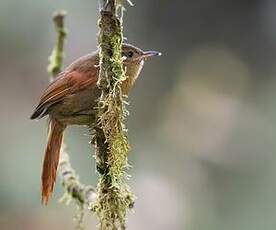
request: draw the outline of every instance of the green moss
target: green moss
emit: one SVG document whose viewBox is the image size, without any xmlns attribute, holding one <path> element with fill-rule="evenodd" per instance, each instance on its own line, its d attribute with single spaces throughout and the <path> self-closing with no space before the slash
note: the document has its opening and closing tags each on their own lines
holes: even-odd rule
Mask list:
<svg viewBox="0 0 276 230">
<path fill-rule="evenodd" d="M 116 15 L 116 8 L 111 7 L 111 11 L 102 11 L 99 24 L 100 28 L 99 40 L 100 48 L 100 63 L 101 67 L 98 85 L 102 92 L 101 98 L 98 103 L 96 132 L 94 137 L 96 148 L 96 157 L 97 169 L 100 176 L 98 186 L 98 198 L 96 204 L 92 207 L 99 219 L 100 223 L 100 229 L 125 229 L 126 216 L 127 210 L 133 206 L 134 200 L 134 196 L 131 192 L 126 182 L 127 176 L 125 170 L 128 166 L 128 153 L 130 148 L 126 134 L 126 130 L 123 121 L 128 113 L 125 107 L 125 103 L 121 88 L 122 83 L 126 78 L 121 56 L 122 43 L 123 39 L 122 28 L 120 21 Z"/>
<path fill-rule="evenodd" d="M 66 31 L 64 27 L 64 18 L 67 12 L 63 11 L 59 11 L 54 15 L 53 19 L 55 24 L 56 36 L 57 36 L 56 41 L 56 46 L 53 50 L 52 53 L 49 58 L 49 64 L 47 69 L 50 76 L 54 78 L 57 74 L 61 72 L 63 64 L 63 63 L 64 43 L 66 35 Z"/>
</svg>

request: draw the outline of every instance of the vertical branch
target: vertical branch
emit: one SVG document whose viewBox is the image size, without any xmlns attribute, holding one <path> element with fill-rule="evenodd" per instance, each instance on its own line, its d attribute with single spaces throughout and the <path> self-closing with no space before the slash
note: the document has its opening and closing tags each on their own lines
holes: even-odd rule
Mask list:
<svg viewBox="0 0 276 230">
<path fill-rule="evenodd" d="M 100 30 L 99 35 L 100 57 L 100 74 L 98 82 L 98 87 L 103 91 L 98 103 L 97 114 L 97 124 L 93 127 L 95 131 L 93 139 L 96 149 L 96 160 L 97 170 L 99 174 L 97 201 L 93 209 L 99 218 L 101 230 L 107 230 L 126 229 L 126 216 L 127 210 L 134 205 L 134 196 L 130 191 L 126 181 L 126 175 L 125 170 L 128 166 L 128 160 L 127 156 L 130 148 L 126 134 L 126 130 L 123 122 L 127 113 L 125 106 L 124 98 L 122 94 L 121 87 L 122 83 L 126 78 L 121 55 L 122 48 L 123 36 L 121 21 L 118 17 L 117 11 L 123 6 L 114 0 L 101 0 L 102 6 L 100 10 L 100 17 L 99 24 Z"/>
<path fill-rule="evenodd" d="M 64 50 L 64 44 L 66 36 L 66 31 L 64 25 L 64 18 L 66 14 L 66 12 L 64 11 L 60 11 L 55 14 L 53 18 L 54 23 L 57 37 L 56 40 L 56 45 L 53 50 L 52 53 L 49 58 L 48 72 L 50 76 L 50 80 L 52 80 L 61 72 L 63 64 Z"/>
</svg>

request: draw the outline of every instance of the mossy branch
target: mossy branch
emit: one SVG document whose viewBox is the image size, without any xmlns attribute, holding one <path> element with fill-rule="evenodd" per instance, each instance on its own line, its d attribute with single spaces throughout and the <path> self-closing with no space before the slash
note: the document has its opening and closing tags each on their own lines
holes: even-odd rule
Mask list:
<svg viewBox="0 0 276 230">
<path fill-rule="evenodd" d="M 64 48 L 64 43 L 66 35 L 67 34 L 64 25 L 64 18 L 67 12 L 63 11 L 58 11 L 53 17 L 56 33 L 56 45 L 53 50 L 52 53 L 49 58 L 48 72 L 50 76 L 50 80 L 53 80 L 61 71 L 63 66 Z"/>
<path fill-rule="evenodd" d="M 85 205 L 91 206 L 93 202 L 95 202 L 96 193 L 93 187 L 85 185 L 79 182 L 78 178 L 75 172 L 71 166 L 69 156 L 66 150 L 64 142 L 61 151 L 61 155 L 59 163 L 59 172 L 62 184 L 66 192 L 64 197 L 69 201 L 72 199 L 76 200 L 78 204 L 82 206 Z M 53 19 L 55 26 L 57 39 L 56 40 L 56 45 L 53 50 L 51 55 L 49 58 L 49 63 L 48 70 L 51 81 L 61 72 L 63 63 L 64 51 L 64 43 L 66 35 L 66 32 L 64 24 L 64 19 L 66 14 L 65 11 L 60 11 L 54 15 Z"/>
<path fill-rule="evenodd" d="M 123 38 L 122 25 L 121 26 L 122 18 L 119 19 L 118 11 L 122 9 L 121 1 L 111 0 L 102 1 L 102 7 L 100 10 L 100 17 L 99 24 L 100 30 L 99 35 L 100 57 L 100 74 L 98 82 L 98 87 L 103 91 L 98 103 L 97 112 L 97 123 L 95 127 L 91 124 L 95 132 L 93 139 L 96 147 L 96 160 L 97 170 L 99 174 L 99 180 L 97 194 L 97 201 L 93 208 L 100 221 L 100 230 L 113 230 L 126 228 L 126 215 L 129 208 L 133 207 L 134 201 L 134 196 L 130 191 L 126 181 L 127 177 L 125 170 L 128 166 L 128 160 L 127 156 L 130 148 L 126 134 L 124 122 L 125 117 L 128 113 L 125 107 L 125 97 L 122 93 L 121 87 L 122 83 L 126 78 L 121 55 Z"/>
<path fill-rule="evenodd" d="M 75 172 L 71 165 L 68 153 L 67 153 L 65 144 L 63 142 L 63 145 L 61 151 L 61 156 L 59 164 L 59 174 L 62 182 L 62 186 L 63 186 L 66 192 L 64 197 L 60 200 L 68 199 L 66 200 L 69 201 L 74 198 L 77 203 L 81 205 L 85 205 L 90 208 L 95 201 L 96 197 L 96 193 L 94 187 L 93 187 L 89 185 L 85 185 L 80 182 L 79 181 L 78 177 Z"/>
</svg>

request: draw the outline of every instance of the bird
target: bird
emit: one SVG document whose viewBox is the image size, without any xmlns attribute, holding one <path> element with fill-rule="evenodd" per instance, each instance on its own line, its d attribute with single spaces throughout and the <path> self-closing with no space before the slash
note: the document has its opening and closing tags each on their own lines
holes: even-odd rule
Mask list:
<svg viewBox="0 0 276 230">
<path fill-rule="evenodd" d="M 100 70 L 99 61 L 100 63 L 99 50 L 90 53 L 79 58 L 67 67 L 53 80 L 43 92 L 38 104 L 30 118 L 31 119 L 39 119 L 47 115 L 49 116 L 49 124 L 47 145 L 45 151 L 41 179 L 41 203 L 47 205 L 53 191 L 56 179 L 56 174 L 59 162 L 61 145 L 62 145 L 64 132 L 67 126 L 74 125 L 89 125 L 95 123 L 96 117 L 96 112 L 95 107 L 102 91 L 97 86 Z M 123 95 L 127 95 L 137 79 L 143 67 L 145 59 L 155 56 L 160 56 L 162 53 L 155 51 L 145 51 L 130 44 L 123 43 L 122 48 L 122 54 L 123 66 L 125 70 L 126 78 L 122 83 L 121 88 Z"/>
</svg>

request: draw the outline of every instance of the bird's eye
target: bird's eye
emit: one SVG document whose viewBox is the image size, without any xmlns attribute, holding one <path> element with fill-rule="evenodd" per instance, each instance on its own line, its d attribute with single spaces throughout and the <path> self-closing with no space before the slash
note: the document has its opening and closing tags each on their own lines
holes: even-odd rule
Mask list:
<svg viewBox="0 0 276 230">
<path fill-rule="evenodd" d="M 127 55 L 129 58 L 133 57 L 134 54 L 133 51 L 129 51 L 127 54 Z"/>
</svg>

